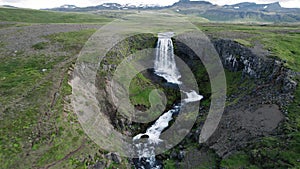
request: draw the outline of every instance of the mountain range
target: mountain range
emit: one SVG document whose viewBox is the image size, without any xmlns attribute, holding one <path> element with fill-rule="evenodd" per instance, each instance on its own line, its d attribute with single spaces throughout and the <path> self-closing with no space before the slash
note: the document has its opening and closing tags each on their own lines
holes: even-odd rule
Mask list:
<svg viewBox="0 0 300 169">
<path fill-rule="evenodd" d="M 281 7 L 279 3 L 259 4 L 247 2 L 230 5 L 219 6 L 205 1 L 196 1 L 182 0 L 169 6 L 145 5 L 142 4 L 138 5 L 127 4 L 123 5 L 116 3 L 106 3 L 99 5 L 95 6 L 83 7 L 77 7 L 73 5 L 64 5 L 58 8 L 46 9 L 47 10 L 59 11 L 70 12 L 89 12 L 105 10 L 155 10 L 168 9 L 181 14 L 187 15 L 191 15 L 203 17 L 211 21 L 246 21 L 269 22 L 300 22 L 300 8 L 285 8 Z"/>
</svg>

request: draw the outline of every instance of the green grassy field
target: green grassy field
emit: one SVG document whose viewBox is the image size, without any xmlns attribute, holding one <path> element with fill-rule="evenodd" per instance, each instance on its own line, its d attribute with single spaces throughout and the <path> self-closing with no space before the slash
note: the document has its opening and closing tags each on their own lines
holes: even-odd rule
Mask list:
<svg viewBox="0 0 300 169">
<path fill-rule="evenodd" d="M 16 99 L 21 98 L 20 101 L 4 110 L 4 115 L 1 120 L 0 126 L 1 138 L 1 151 L 0 156 L 2 167 L 7 168 L 26 168 L 31 166 L 30 161 L 34 160 L 37 166 L 44 166 L 62 158 L 70 151 L 79 144 L 84 137 L 83 132 L 79 125 L 70 125 L 70 121 L 76 121 L 75 114 L 64 110 L 64 104 L 67 95 L 71 95 L 71 89 L 67 82 L 68 80 L 67 70 L 75 59 L 74 55 L 80 50 L 86 40 L 95 30 L 85 30 L 78 32 L 73 32 L 54 34 L 47 37 L 51 43 L 60 43 L 69 54 L 65 56 L 41 55 L 27 55 L 24 53 L 17 54 L 17 59 L 12 59 L 9 57 L 4 58 L 4 62 L 0 63 L 0 79 L 1 103 L 8 105 L 13 103 Z M 25 152 L 33 152 L 26 159 L 19 160 Z M 56 91 L 61 94 L 54 100 L 52 91 Z M 48 69 L 42 73 L 41 69 Z M 55 144 L 49 145 L 50 141 Z M 56 87 L 59 82 L 61 86 Z M 39 126 L 40 122 L 44 125 Z"/>
<path fill-rule="evenodd" d="M 258 25 L 236 24 L 227 24 L 207 23 L 205 24 L 198 24 L 200 30 L 209 34 L 216 37 L 220 36 L 227 37 L 233 36 L 237 36 L 241 34 L 246 34 L 245 37 L 234 38 L 234 40 L 241 44 L 245 46 L 252 47 L 258 42 L 262 44 L 267 51 L 268 49 L 271 53 L 271 56 L 286 61 L 286 66 L 298 72 L 300 68 L 300 51 L 299 47 L 300 41 L 300 25 L 271 25 L 273 24 L 265 25 Z"/>
<path fill-rule="evenodd" d="M 35 23 L 103 23 L 101 24 L 106 23 L 111 21 L 111 19 L 104 16 L 92 14 L 76 13 L 66 13 L 60 12 L 44 11 L 28 9 L 3 8 L 0 7 L 0 21 L 13 22 Z"/>
</svg>

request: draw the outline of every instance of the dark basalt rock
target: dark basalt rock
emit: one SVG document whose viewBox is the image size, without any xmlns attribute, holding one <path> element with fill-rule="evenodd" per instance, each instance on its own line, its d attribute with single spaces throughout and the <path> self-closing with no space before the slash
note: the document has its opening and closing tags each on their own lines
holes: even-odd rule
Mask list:
<svg viewBox="0 0 300 169">
<path fill-rule="evenodd" d="M 265 58 L 260 57 L 252 53 L 252 51 L 248 48 L 243 46 L 238 43 L 228 39 L 220 39 L 218 40 L 214 40 L 213 43 L 219 55 L 224 67 L 225 68 L 231 71 L 242 71 L 242 78 L 247 77 L 252 78 L 257 80 L 261 80 L 265 83 L 269 83 L 275 81 L 276 81 L 276 84 L 281 86 L 281 92 L 292 92 L 295 90 L 297 83 L 292 80 L 293 72 L 283 66 L 283 61 L 277 60 L 270 58 L 265 57 Z"/>
<path fill-rule="evenodd" d="M 149 138 L 149 136 L 145 134 L 146 135 L 142 135 L 141 138 Z"/>
<path fill-rule="evenodd" d="M 220 40 L 214 40 L 213 43 L 216 49 L 225 68 L 231 71 L 241 71 L 243 72 L 243 76 L 247 76 L 251 78 L 263 78 L 273 70 L 274 64 L 274 60 L 272 59 L 264 59 L 257 56 L 252 53 L 251 50 L 246 47 L 243 46 L 238 43 L 231 40 L 222 39 Z"/>
</svg>

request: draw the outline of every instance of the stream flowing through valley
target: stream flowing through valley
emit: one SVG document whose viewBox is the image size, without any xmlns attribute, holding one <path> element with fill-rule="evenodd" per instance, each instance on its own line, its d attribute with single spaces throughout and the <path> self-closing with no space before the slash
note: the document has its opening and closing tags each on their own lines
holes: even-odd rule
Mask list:
<svg viewBox="0 0 300 169">
<path fill-rule="evenodd" d="M 139 157 L 135 163 L 135 167 L 139 169 L 158 169 L 162 168 L 162 164 L 158 163 L 155 156 L 155 147 L 159 144 L 163 143 L 164 140 L 160 139 L 161 133 L 169 126 L 169 122 L 173 119 L 173 115 L 178 114 L 180 110 L 186 103 L 198 101 L 204 97 L 197 93 L 197 91 L 192 90 L 190 91 L 180 91 L 185 93 L 186 97 L 180 101 L 182 102 L 175 105 L 169 110 L 161 115 L 155 122 L 152 126 L 147 129 L 145 133 L 141 133 L 137 135 L 133 138 L 133 141 L 136 141 L 142 138 L 147 138 L 147 142 L 143 143 L 136 143 L 135 148 Z M 182 85 L 182 82 L 180 81 L 181 75 L 176 65 L 174 51 L 173 43 L 171 38 L 174 35 L 171 31 L 166 33 L 159 33 L 154 64 L 154 73 L 159 76 L 164 78 L 167 82 L 177 85 Z"/>
</svg>

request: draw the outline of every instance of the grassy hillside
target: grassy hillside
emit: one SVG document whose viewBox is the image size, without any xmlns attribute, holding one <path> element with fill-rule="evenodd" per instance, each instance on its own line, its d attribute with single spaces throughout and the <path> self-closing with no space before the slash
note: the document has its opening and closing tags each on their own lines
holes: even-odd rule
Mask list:
<svg viewBox="0 0 300 169">
<path fill-rule="evenodd" d="M 0 21 L 15 22 L 37 23 L 99 23 L 108 22 L 112 20 L 104 16 L 92 14 L 74 13 L 70 13 L 56 12 L 46 11 L 36 10 L 26 9 L 4 8 L 0 8 Z"/>
</svg>

